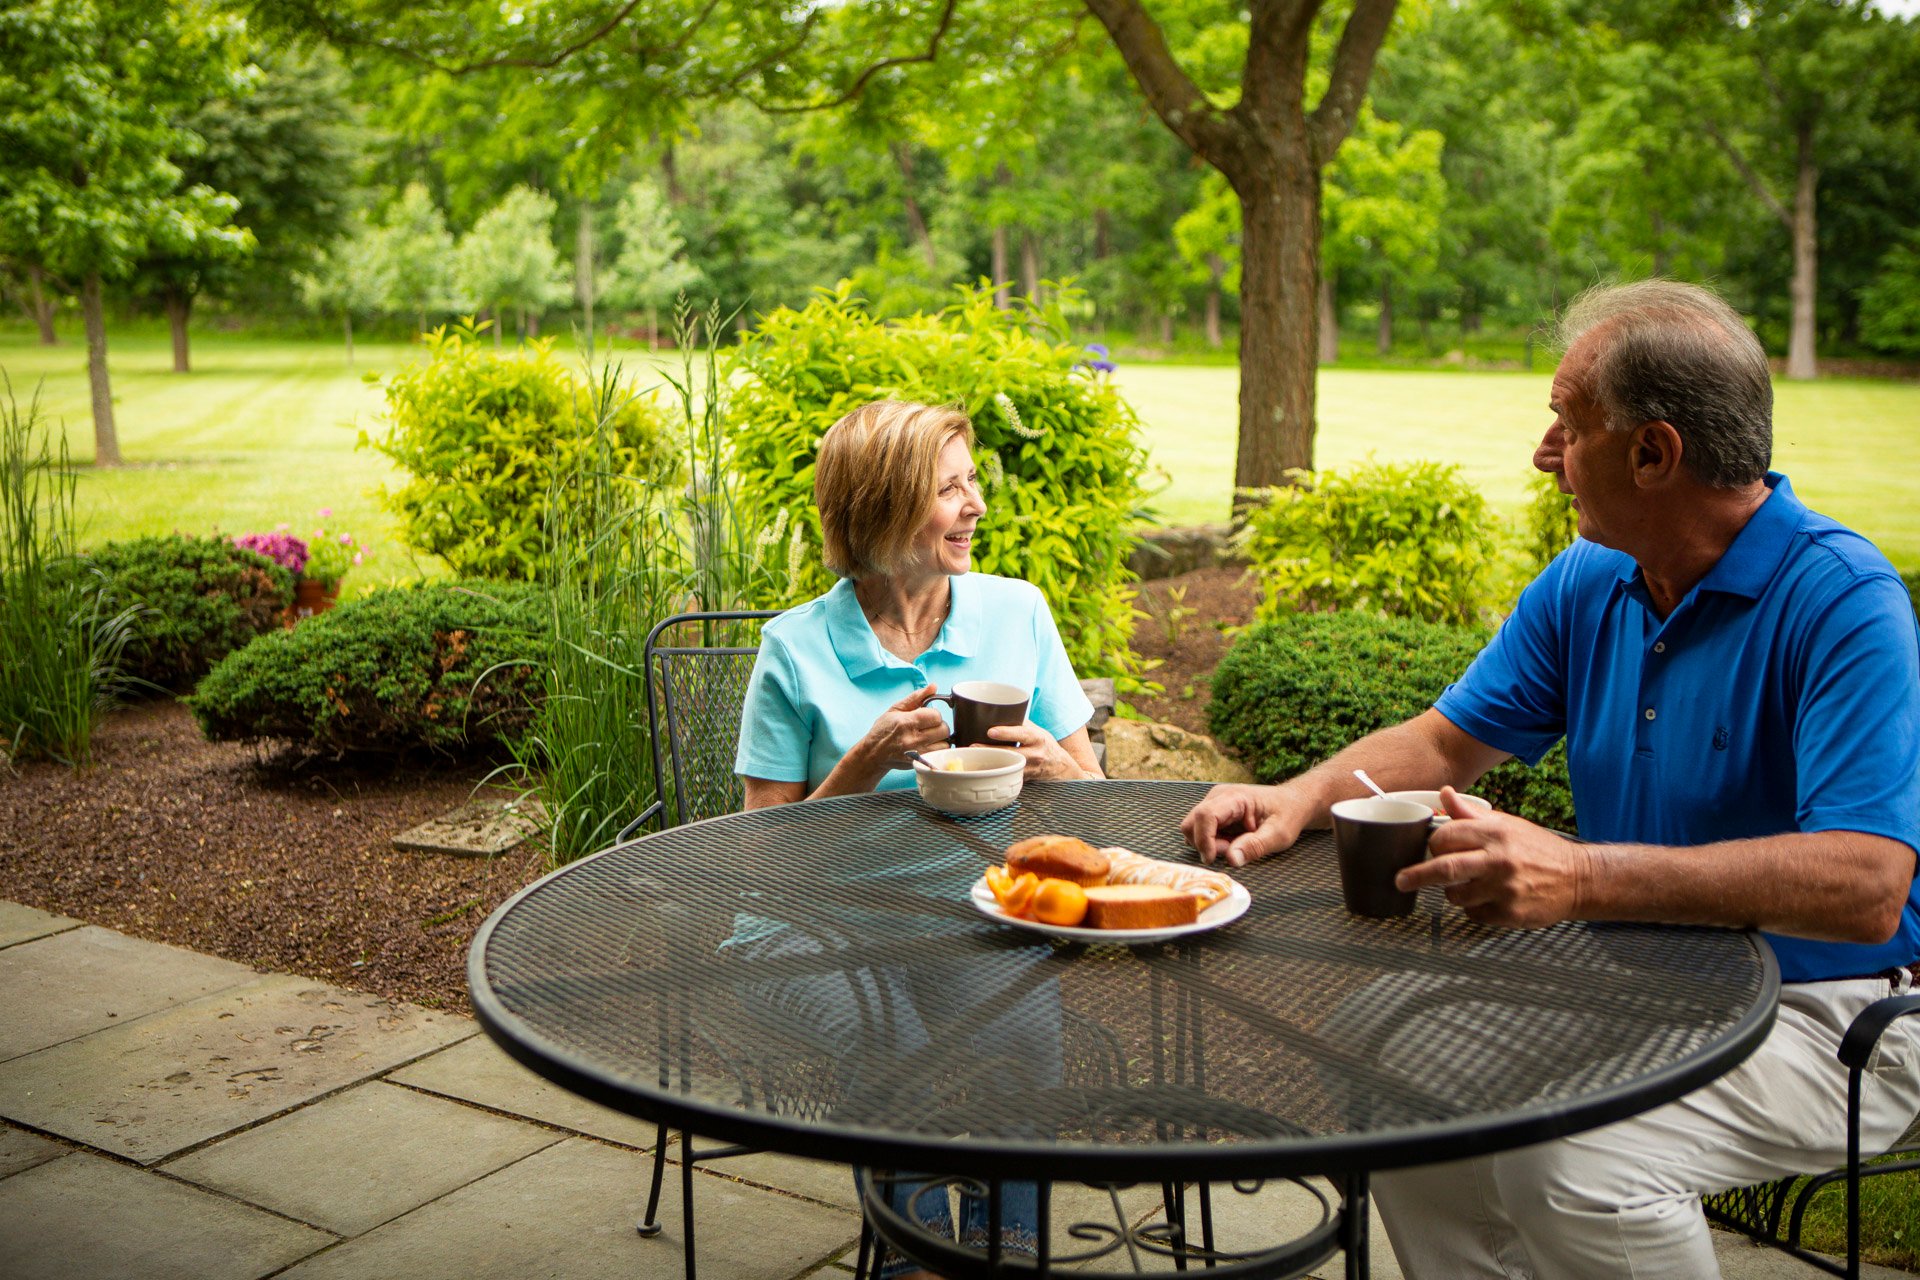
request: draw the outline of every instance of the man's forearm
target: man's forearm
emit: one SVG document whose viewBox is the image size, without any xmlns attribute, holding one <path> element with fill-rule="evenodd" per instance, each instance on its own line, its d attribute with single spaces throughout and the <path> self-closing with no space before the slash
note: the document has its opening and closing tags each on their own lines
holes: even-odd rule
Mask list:
<svg viewBox="0 0 1920 1280">
<path fill-rule="evenodd" d="M 1501 756 L 1469 739 L 1436 712 L 1429 712 L 1361 738 L 1325 762 L 1280 785 L 1293 791 L 1312 814 L 1305 825 L 1323 827 L 1331 823 L 1330 809 L 1333 802 L 1369 793 L 1353 772 L 1361 768 L 1384 790 L 1436 790 L 1445 785 L 1467 788 Z"/>
<path fill-rule="evenodd" d="M 1897 929 L 1914 874 L 1914 852 L 1898 841 L 1854 832 L 1786 833 L 1782 835 L 1686 848 L 1606 844 L 1581 846 L 1589 865 L 1574 914 L 1589 920 L 1632 920 L 1754 928 L 1818 940 L 1875 944 L 1886 941 Z"/>
</svg>

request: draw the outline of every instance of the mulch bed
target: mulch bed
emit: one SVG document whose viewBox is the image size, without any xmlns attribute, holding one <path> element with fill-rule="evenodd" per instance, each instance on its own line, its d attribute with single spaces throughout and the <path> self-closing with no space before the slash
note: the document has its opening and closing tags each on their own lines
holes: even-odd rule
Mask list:
<svg viewBox="0 0 1920 1280">
<path fill-rule="evenodd" d="M 466 802 L 489 769 L 487 763 L 297 761 L 238 745 L 207 743 L 182 705 L 166 699 L 110 713 L 95 736 L 93 765 L 80 773 L 52 763 L 0 769 L 0 897 L 140 937 L 433 1007 L 468 1013 L 464 956 L 475 930 L 497 905 L 544 871 L 544 853 L 532 843 L 493 859 L 397 852 L 391 837 Z M 1147 673 L 1166 693 L 1127 699 L 1144 715 L 1204 733 L 1207 679 L 1229 643 L 1221 628 L 1249 621 L 1257 593 L 1238 569 L 1208 569 L 1143 584 L 1134 647 L 1162 664 Z M 1169 632 L 1167 607 L 1193 609 Z"/>
<path fill-rule="evenodd" d="M 0 897 L 141 937 L 438 1008 L 469 1012 L 464 973 L 466 947 L 493 907 L 543 871 L 543 854 L 529 845 L 492 860 L 396 852 L 388 843 L 394 835 L 467 801 L 487 765 L 308 762 L 301 768 L 243 746 L 206 743 L 183 705 L 169 700 L 132 706 L 110 714 L 95 736 L 93 766 L 79 773 L 51 763 L 0 770 Z"/>
</svg>

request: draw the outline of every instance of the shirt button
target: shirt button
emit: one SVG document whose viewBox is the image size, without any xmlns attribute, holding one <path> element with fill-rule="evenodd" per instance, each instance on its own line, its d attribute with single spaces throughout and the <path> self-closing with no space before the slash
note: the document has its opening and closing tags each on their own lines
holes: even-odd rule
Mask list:
<svg viewBox="0 0 1920 1280">
<path fill-rule="evenodd" d="M 1644 715 L 1646 720 L 1651 721 L 1656 720 L 1656 710 L 1650 707 L 1645 710 Z"/>
<path fill-rule="evenodd" d="M 1653 647 L 1655 653 L 1664 653 L 1666 647 L 1664 642 L 1657 642 Z"/>
</svg>

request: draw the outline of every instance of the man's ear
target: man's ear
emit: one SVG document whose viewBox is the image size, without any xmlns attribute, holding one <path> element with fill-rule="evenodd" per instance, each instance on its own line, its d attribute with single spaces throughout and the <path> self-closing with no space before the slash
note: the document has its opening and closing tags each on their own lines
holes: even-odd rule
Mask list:
<svg viewBox="0 0 1920 1280">
<path fill-rule="evenodd" d="M 1650 420 L 1635 427 L 1631 457 L 1636 484 L 1642 488 L 1664 487 L 1681 478 L 1681 466 L 1684 450 L 1684 444 L 1676 429 L 1665 420 Z"/>
</svg>

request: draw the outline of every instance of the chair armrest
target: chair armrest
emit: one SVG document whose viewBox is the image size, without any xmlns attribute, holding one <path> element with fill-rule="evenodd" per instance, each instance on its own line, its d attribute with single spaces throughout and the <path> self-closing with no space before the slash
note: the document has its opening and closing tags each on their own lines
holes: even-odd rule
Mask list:
<svg viewBox="0 0 1920 1280">
<path fill-rule="evenodd" d="M 1850 1069 L 1857 1070 L 1864 1068 L 1885 1029 L 1893 1022 L 1902 1017 L 1920 1013 L 1920 993 L 1883 998 L 1868 1006 L 1853 1021 L 1844 1036 L 1837 1054 L 1840 1061 Z"/>
<path fill-rule="evenodd" d="M 656 800 L 649 805 L 634 819 L 620 830 L 616 838 L 616 843 L 627 843 L 641 827 L 651 821 L 656 822 L 664 816 L 664 801 Z"/>
</svg>

